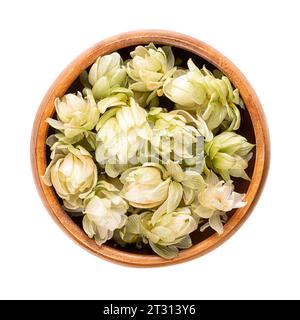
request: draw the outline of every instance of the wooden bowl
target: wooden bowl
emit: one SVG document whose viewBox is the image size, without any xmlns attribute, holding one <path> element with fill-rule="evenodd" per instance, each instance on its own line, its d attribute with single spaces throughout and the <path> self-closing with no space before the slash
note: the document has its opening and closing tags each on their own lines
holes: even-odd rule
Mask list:
<svg viewBox="0 0 300 320">
<path fill-rule="evenodd" d="M 143 30 L 132 32 L 124 33 L 105 40 L 98 43 L 83 53 L 70 64 L 58 77 L 46 94 L 39 108 L 34 122 L 31 140 L 31 160 L 34 179 L 41 198 L 49 213 L 63 230 L 80 245 L 94 254 L 105 259 L 130 266 L 163 266 L 186 261 L 204 254 L 220 245 L 238 229 L 253 209 L 262 191 L 269 167 L 269 139 L 267 125 L 261 105 L 253 89 L 245 77 L 235 65 L 220 53 L 208 45 L 189 36 L 169 31 L 151 30 Z M 42 183 L 41 178 L 45 171 L 49 158 L 49 151 L 46 147 L 46 139 L 49 134 L 49 125 L 44 121 L 55 113 L 54 103 L 55 97 L 61 97 L 67 92 L 73 92 L 77 90 L 79 85 L 77 79 L 81 72 L 91 66 L 98 56 L 105 55 L 118 50 L 125 58 L 134 46 L 147 44 L 151 42 L 160 45 L 169 45 L 173 47 L 176 56 L 180 56 L 184 61 L 191 57 L 200 66 L 205 63 L 209 68 L 216 68 L 222 71 L 239 91 L 245 103 L 246 111 L 241 111 L 242 123 L 239 132 L 246 136 L 249 141 L 256 144 L 253 157 L 249 164 L 247 172 L 252 179 L 250 183 L 241 179 L 235 180 L 237 191 L 246 193 L 247 205 L 230 213 L 222 235 L 218 235 L 211 230 L 201 233 L 198 229 L 192 234 L 193 246 L 188 249 L 181 251 L 177 257 L 171 260 L 165 260 L 147 250 L 139 251 L 132 247 L 125 249 L 118 248 L 112 241 L 100 247 L 86 235 L 81 226 L 81 222 L 73 219 L 63 210 L 54 189 Z"/>
</svg>

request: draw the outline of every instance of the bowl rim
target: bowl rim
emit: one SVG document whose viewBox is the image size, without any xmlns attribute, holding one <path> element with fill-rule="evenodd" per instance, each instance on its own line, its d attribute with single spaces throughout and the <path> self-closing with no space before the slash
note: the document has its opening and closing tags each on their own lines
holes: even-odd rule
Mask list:
<svg viewBox="0 0 300 320">
<path fill-rule="evenodd" d="M 146 267 L 165 266 L 190 260 L 205 254 L 220 245 L 236 232 L 250 214 L 259 199 L 267 177 L 270 159 L 270 144 L 268 127 L 261 104 L 254 90 L 242 72 L 227 58 L 215 49 L 203 42 L 187 35 L 171 31 L 156 30 L 140 30 L 127 32 L 116 35 L 99 42 L 82 53 L 65 68 L 50 87 L 42 101 L 36 114 L 32 129 L 30 153 L 33 177 L 39 194 L 48 212 L 58 225 L 77 243 L 92 253 L 105 259 L 113 262 L 128 266 Z M 75 224 L 62 208 L 52 187 L 43 184 L 40 177 L 44 174 L 47 165 L 46 156 L 46 141 L 49 125 L 45 122 L 46 118 L 51 117 L 54 112 L 54 99 L 63 95 L 83 70 L 90 66 L 99 56 L 130 46 L 146 44 L 152 42 L 162 45 L 168 45 L 187 50 L 201 57 L 214 65 L 223 72 L 238 89 L 244 101 L 253 125 L 256 143 L 256 156 L 252 178 L 246 194 L 247 205 L 236 210 L 231 218 L 224 226 L 224 233 L 220 235 L 214 234 L 190 248 L 180 251 L 179 255 L 173 259 L 167 260 L 155 255 L 147 255 L 127 252 L 104 245 L 99 247 L 94 240 L 89 238 L 80 227 Z"/>
</svg>

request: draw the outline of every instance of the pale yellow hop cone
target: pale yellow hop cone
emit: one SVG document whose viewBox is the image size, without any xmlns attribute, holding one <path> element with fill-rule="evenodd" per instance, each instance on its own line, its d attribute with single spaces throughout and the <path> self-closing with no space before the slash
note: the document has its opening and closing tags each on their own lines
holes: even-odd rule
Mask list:
<svg viewBox="0 0 300 320">
<path fill-rule="evenodd" d="M 233 130 L 237 130 L 240 125 L 240 113 L 237 104 L 243 107 L 243 103 L 240 97 L 237 89 L 233 90 L 232 86 L 228 78 L 223 75 L 221 79 L 217 78 L 209 71 L 204 67 L 200 70 L 190 59 L 188 62 L 188 66 L 189 70 L 177 74 L 173 77 L 168 79 L 164 84 L 163 90 L 165 95 L 171 100 L 177 104 L 177 108 L 185 110 L 200 115 L 206 122 L 209 129 L 212 130 L 221 127 L 222 129 Z"/>
<path fill-rule="evenodd" d="M 93 130 L 97 123 L 99 119 L 99 112 L 95 101 L 90 89 L 84 89 L 84 98 L 80 92 L 78 92 L 77 95 L 73 94 L 67 94 L 62 97 L 55 100 L 55 107 L 57 114 L 58 121 L 49 117 L 47 121 L 52 127 L 62 132 L 65 136 L 67 138 L 71 139 L 82 138 L 84 134 L 88 135 L 89 131 Z"/>
<path fill-rule="evenodd" d="M 178 255 L 178 249 L 184 249 L 190 247 L 192 244 L 189 234 L 197 229 L 198 224 L 187 207 L 178 208 L 172 212 L 163 214 L 154 224 L 152 221 L 152 217 L 153 213 L 150 212 L 145 214 L 141 217 L 141 232 L 144 238 L 148 240 L 151 247 L 157 254 L 164 258 L 168 259 L 173 258 Z"/>
<path fill-rule="evenodd" d="M 123 227 L 127 220 L 126 212 L 128 208 L 128 204 L 123 198 L 119 196 L 119 190 L 113 185 L 103 180 L 100 180 L 94 189 L 84 201 L 84 209 L 83 228 L 90 238 L 94 238 L 97 244 L 100 245 L 112 238 L 114 231 Z"/>
<path fill-rule="evenodd" d="M 103 166 L 107 168 L 106 173 L 110 175 L 111 170 L 121 170 L 133 162 L 136 162 L 140 154 L 147 146 L 149 141 L 152 137 L 152 131 L 147 120 L 147 112 L 137 104 L 133 98 L 129 98 L 129 105 L 123 106 L 119 108 L 112 108 L 105 112 L 103 116 L 101 117 L 97 126 L 98 131 L 97 136 L 96 160 Z"/>
<path fill-rule="evenodd" d="M 158 48 L 152 43 L 147 46 L 139 46 L 135 48 L 135 50 L 130 53 L 132 58 L 127 61 L 126 68 L 128 74 L 131 79 L 129 88 L 138 94 L 135 95 L 140 104 L 144 107 L 152 103 L 152 105 L 158 105 L 157 96 L 163 95 L 162 88 L 164 81 L 174 73 L 176 69 L 174 66 L 175 59 L 171 49 L 169 46 L 159 47 Z"/>
<path fill-rule="evenodd" d="M 235 208 L 239 208 L 245 206 L 246 204 L 244 200 L 245 194 L 241 194 L 234 191 L 234 186 L 232 181 L 230 180 L 226 182 L 219 180 L 216 174 L 211 171 L 206 178 L 204 183 L 199 190 L 198 194 L 191 206 L 192 212 L 204 220 L 208 219 L 206 226 L 210 226 L 212 228 L 220 234 L 223 233 L 223 229 L 222 218 L 225 217 L 226 212 L 228 212 Z"/>
<path fill-rule="evenodd" d="M 248 163 L 252 156 L 251 150 L 255 146 L 248 142 L 246 138 L 233 132 L 223 132 L 216 136 L 209 142 L 205 143 L 206 163 L 209 168 L 214 170 L 214 172 L 220 174 L 225 181 L 229 180 L 230 176 L 235 177 L 239 177 L 247 180 L 251 180 L 248 176 L 245 171 L 248 166 Z"/>
<path fill-rule="evenodd" d="M 183 171 L 179 164 L 169 160 L 164 166 L 157 163 L 145 163 L 141 166 L 128 169 L 121 175 L 120 179 L 124 186 L 120 194 L 135 208 L 148 208 L 155 209 L 154 213 L 152 217 L 152 222 L 156 223 L 163 214 L 172 212 L 179 206 L 181 202 L 185 205 L 191 204 L 197 191 L 203 182 L 203 179 L 199 173 L 191 170 Z"/>
<path fill-rule="evenodd" d="M 60 198 L 63 199 L 64 205 L 67 209 L 73 210 L 82 209 L 84 199 L 93 189 L 97 182 L 97 168 L 90 153 L 80 146 L 75 147 L 71 145 L 66 145 L 59 143 L 55 143 L 52 148 L 51 161 L 47 168 L 46 172 L 43 178 L 44 183 L 50 187 L 52 184 Z"/>
<path fill-rule="evenodd" d="M 99 100 L 107 97 L 111 95 L 113 89 L 120 87 L 125 87 L 127 80 L 127 74 L 121 57 L 116 51 L 114 53 L 100 57 L 96 61 L 92 66 L 89 72 L 88 76 L 88 80 L 92 87 L 92 91 L 95 99 Z"/>
</svg>

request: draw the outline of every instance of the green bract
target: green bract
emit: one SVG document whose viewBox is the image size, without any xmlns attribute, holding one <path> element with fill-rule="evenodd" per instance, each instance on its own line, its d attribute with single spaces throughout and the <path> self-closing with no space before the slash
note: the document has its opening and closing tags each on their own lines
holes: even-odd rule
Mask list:
<svg viewBox="0 0 300 320">
<path fill-rule="evenodd" d="M 206 122 L 208 127 L 212 130 L 222 126 L 222 128 L 229 130 L 237 130 L 240 125 L 240 113 L 236 105 L 244 106 L 241 99 L 240 100 L 238 89 L 233 90 L 230 82 L 227 77 L 223 76 L 221 79 L 217 78 L 209 71 L 204 67 L 200 70 L 190 59 L 188 62 L 189 71 L 176 77 L 168 79 L 165 83 L 163 89 L 166 96 L 177 104 L 177 108 L 199 114 Z"/>
<path fill-rule="evenodd" d="M 66 145 L 59 143 L 52 145 L 51 161 L 47 168 L 46 172 L 43 178 L 44 183 L 50 187 L 52 184 L 60 198 L 63 199 L 64 204 L 67 209 L 75 210 L 82 208 L 83 199 L 88 195 L 97 183 L 97 169 L 90 153 L 80 146 L 76 147 L 76 148 L 71 145 Z"/>
<path fill-rule="evenodd" d="M 154 99 L 163 94 L 161 89 L 165 80 L 177 69 L 174 66 L 174 57 L 171 48 L 167 46 L 156 48 L 154 44 L 152 43 L 145 47 L 141 46 L 136 47 L 134 51 L 130 53 L 132 59 L 127 61 L 126 69 L 129 76 L 133 81 L 130 82 L 129 88 L 136 92 L 141 93 L 137 95 L 140 103 L 144 106 L 150 103 Z M 156 100 L 155 104 L 157 104 Z"/>
<path fill-rule="evenodd" d="M 236 177 L 240 177 L 247 180 L 251 180 L 246 173 L 245 170 L 248 166 L 248 162 L 252 156 L 250 152 L 254 145 L 250 143 L 243 137 L 233 132 L 224 132 L 212 138 L 213 140 L 205 144 L 206 162 L 207 166 L 212 169 L 217 173 L 221 175 L 224 180 L 229 180 L 231 176 Z"/>
<path fill-rule="evenodd" d="M 71 138 L 66 137 L 64 134 L 60 133 L 56 133 L 49 136 L 46 141 L 47 145 L 51 147 L 51 149 L 55 145 L 61 144 L 68 145 L 78 146 L 78 145 L 83 147 L 88 151 L 90 152 L 95 150 L 96 148 L 96 133 L 91 131 L 87 131 L 83 133 Z"/>
<path fill-rule="evenodd" d="M 82 72 L 79 79 L 83 88 L 80 92 L 67 94 L 55 100 L 55 117 L 46 120 L 53 128 L 46 142 L 51 151 L 50 162 L 43 177 L 44 184 L 53 187 L 61 199 L 68 214 L 82 218 L 82 226 L 87 235 L 100 245 L 111 239 L 118 246 L 135 246 L 139 249 L 148 246 L 162 258 L 171 259 L 178 255 L 179 250 L 192 246 L 191 232 L 200 232 L 210 227 L 221 235 L 229 211 L 246 205 L 245 195 L 234 191 L 234 184 L 230 177 L 250 179 L 245 171 L 252 155 L 251 151 L 254 146 L 244 137 L 234 132 L 239 128 L 242 120 L 238 106 L 243 107 L 239 92 L 218 69 L 213 73 L 204 67 L 200 69 L 189 58 L 186 68 L 180 56 L 175 58 L 170 46 L 157 47 L 152 43 L 145 46 L 138 46 L 130 53 L 131 58 L 124 62 L 119 53 L 115 52 L 98 58 L 91 68 Z"/>
<path fill-rule="evenodd" d="M 120 107 L 125 106 L 129 104 L 130 100 L 129 98 L 133 96 L 133 94 L 131 90 L 125 88 L 119 87 L 117 87 L 113 89 L 112 88 L 110 96 L 107 97 L 100 100 L 97 104 L 99 110 L 101 114 L 105 113 L 105 112 L 108 108 L 115 107 Z"/>
<path fill-rule="evenodd" d="M 88 195 L 84 201 L 84 207 L 83 228 L 90 238 L 95 238 L 96 243 L 100 245 L 112 238 L 114 231 L 123 227 L 127 220 L 127 216 L 124 214 L 127 212 L 128 206 L 127 202 L 123 200 L 123 198 L 118 195 L 119 191 L 116 187 L 106 181 L 100 180 L 92 192 Z"/>
</svg>

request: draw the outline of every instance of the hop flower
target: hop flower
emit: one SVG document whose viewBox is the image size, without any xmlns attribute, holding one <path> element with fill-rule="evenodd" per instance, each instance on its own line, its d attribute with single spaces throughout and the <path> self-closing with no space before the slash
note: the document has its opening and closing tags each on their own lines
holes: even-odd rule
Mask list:
<svg viewBox="0 0 300 320">
<path fill-rule="evenodd" d="M 90 238 L 94 238 L 97 244 L 100 245 L 112 238 L 114 231 L 123 227 L 127 221 L 127 217 L 125 214 L 128 208 L 128 204 L 118 195 L 119 191 L 115 186 L 105 181 L 99 181 L 94 190 L 84 201 L 84 211 L 83 226 L 84 230 Z"/>
<path fill-rule="evenodd" d="M 174 57 L 171 48 L 167 46 L 156 48 L 155 45 L 152 43 L 145 47 L 141 46 L 136 47 L 134 51 L 131 54 L 132 59 L 127 62 L 126 70 L 130 78 L 135 81 L 130 84 L 129 88 L 136 92 L 144 93 L 142 97 L 139 94 L 139 101 L 143 101 L 146 105 L 158 96 L 162 95 L 162 91 L 157 91 L 162 88 L 162 86 L 166 78 L 172 75 L 176 68 L 174 68 Z"/>
<path fill-rule="evenodd" d="M 205 90 L 201 86 L 197 86 L 193 83 L 189 79 L 187 71 L 180 70 L 180 72 L 174 73 L 173 77 L 168 78 L 165 82 L 163 87 L 163 91 L 166 96 L 171 100 L 177 104 L 179 108 L 187 111 L 192 112 L 196 111 L 199 106 L 205 103 L 206 98 L 206 94 Z"/>
<path fill-rule="evenodd" d="M 125 106 L 120 108 L 112 108 L 101 117 L 97 126 L 98 133 L 97 138 L 98 144 L 96 150 L 96 160 L 101 164 L 127 165 L 131 159 L 136 159 L 139 151 L 142 150 L 151 138 L 152 132 L 146 118 L 147 112 L 136 103 L 133 98 L 130 98 L 129 106 Z"/>
<path fill-rule="evenodd" d="M 212 169 L 217 173 L 220 174 L 225 181 L 229 180 L 231 176 L 236 177 L 240 177 L 247 180 L 251 180 L 246 173 L 245 170 L 248 166 L 248 161 L 251 159 L 252 155 L 250 152 L 254 145 L 250 143 L 243 137 L 233 132 L 222 132 L 222 133 L 214 137 L 213 140 L 205 144 L 206 162 L 207 166 Z"/>
<path fill-rule="evenodd" d="M 151 247 L 157 254 L 164 258 L 168 259 L 173 258 L 178 255 L 178 249 L 184 249 L 190 247 L 192 244 L 189 234 L 195 230 L 196 230 L 198 225 L 196 221 L 193 217 L 189 208 L 183 207 L 184 208 L 179 208 L 172 212 L 162 215 L 158 221 L 153 224 L 152 219 L 153 212 L 141 214 L 141 222 L 140 227 L 143 237 L 148 240 Z"/>
<path fill-rule="evenodd" d="M 203 181 L 203 179 L 200 174 L 194 171 L 183 171 L 178 163 L 168 161 L 164 166 L 156 163 L 146 163 L 139 167 L 132 168 L 125 171 L 121 176 L 120 180 L 124 185 L 121 194 L 133 207 L 140 208 L 157 208 L 152 216 L 152 222 L 153 224 L 157 222 L 163 214 L 172 212 L 176 210 L 182 200 L 187 205 L 191 204 L 194 198 L 196 190 L 198 190 Z"/>
<path fill-rule="evenodd" d="M 52 146 L 51 161 L 46 170 L 43 180 L 46 185 L 53 186 L 61 199 L 63 199 L 64 205 L 67 209 L 74 210 L 82 208 L 83 200 L 91 191 L 95 186 L 97 182 L 97 168 L 89 152 L 80 146 L 75 147 L 58 142 Z"/>
<path fill-rule="evenodd" d="M 82 139 L 83 135 L 88 135 L 88 131 L 93 129 L 97 123 L 99 119 L 99 112 L 92 94 L 90 89 L 85 89 L 84 92 L 86 96 L 84 99 L 79 91 L 77 95 L 73 94 L 66 94 L 62 99 L 58 98 L 55 101 L 55 106 L 57 114 L 58 120 L 48 118 L 47 121 L 51 126 L 60 131 L 63 132 L 66 138 L 77 138 Z"/>
<path fill-rule="evenodd" d="M 226 129 L 230 131 L 239 129 L 240 123 L 240 113 L 236 105 L 243 106 L 243 103 L 239 96 L 239 93 L 237 89 L 233 90 L 230 82 L 227 77 L 223 76 L 221 79 L 215 78 L 213 74 L 204 67 L 200 71 L 194 64 L 191 59 L 188 62 L 189 71 L 180 73 L 178 77 L 169 78 L 164 84 L 163 89 L 165 95 L 171 100 L 177 104 L 179 109 L 184 109 L 190 112 L 195 112 L 202 116 L 211 130 L 215 129 L 222 125 L 223 129 Z"/>
<path fill-rule="evenodd" d="M 245 195 L 233 191 L 234 189 L 233 182 L 230 180 L 225 183 L 224 181 L 220 181 L 216 175 L 211 171 L 205 180 L 205 184 L 203 184 L 199 190 L 198 196 L 194 202 L 191 206 L 193 213 L 204 219 L 208 219 L 208 223 L 204 227 L 209 226 L 219 233 L 219 234 L 223 233 L 223 226 L 221 218 L 228 212 L 235 208 L 239 208 L 244 206 L 247 204 L 243 200 Z"/>
<path fill-rule="evenodd" d="M 170 259 L 175 257 L 178 255 L 179 249 L 189 248 L 192 244 L 189 234 L 197 229 L 198 223 L 191 213 L 190 209 L 186 207 L 179 208 L 167 214 L 162 215 L 160 219 L 154 224 L 152 222 L 153 211 L 146 211 L 139 214 L 133 214 L 129 216 L 126 224 L 116 235 L 115 239 L 122 245 L 129 243 L 136 243 L 139 248 L 142 242 L 149 243 L 154 252 L 166 259 Z"/>
<path fill-rule="evenodd" d="M 124 185 L 122 192 L 122 194 L 127 201 L 133 206 L 139 208 L 153 208 L 158 206 L 166 200 L 168 196 L 169 187 L 171 180 L 170 178 L 163 180 L 161 172 L 158 168 L 154 167 L 149 167 L 143 166 L 137 168 L 129 169 L 124 172 L 121 177 L 121 181 Z"/>
<path fill-rule="evenodd" d="M 88 76 L 88 80 L 92 87 L 92 92 L 94 96 L 97 100 L 107 97 L 111 95 L 113 89 L 125 86 L 127 79 L 127 74 L 124 66 L 122 66 L 122 60 L 120 55 L 116 51 L 114 53 L 100 57 L 96 61 L 92 66 L 89 72 Z"/>
</svg>

